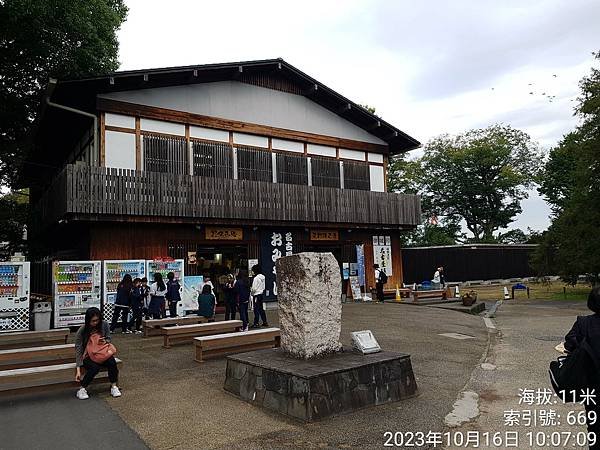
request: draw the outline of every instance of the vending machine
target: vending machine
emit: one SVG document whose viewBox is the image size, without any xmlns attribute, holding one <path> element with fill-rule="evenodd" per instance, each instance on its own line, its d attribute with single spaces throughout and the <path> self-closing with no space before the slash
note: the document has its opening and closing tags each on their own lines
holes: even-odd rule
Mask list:
<svg viewBox="0 0 600 450">
<path fill-rule="evenodd" d="M 29 330 L 30 272 L 30 262 L 0 262 L 0 332 L 5 331 L 12 331 Z"/>
<path fill-rule="evenodd" d="M 75 326 L 83 324 L 86 310 L 91 307 L 101 308 L 101 261 L 54 261 L 53 266 L 54 324 L 55 328 Z"/>
<path fill-rule="evenodd" d="M 156 258 L 153 260 L 147 260 L 147 275 L 149 284 L 154 283 L 154 275 L 157 271 L 161 273 L 166 285 L 167 279 L 167 275 L 169 272 L 173 272 L 176 280 L 178 280 L 183 289 L 184 283 L 184 259 Z M 169 313 L 168 308 L 166 308 L 166 312 Z"/>
<path fill-rule="evenodd" d="M 147 275 L 149 284 L 154 283 L 154 275 L 157 271 L 161 273 L 165 282 L 167 281 L 167 274 L 172 271 L 177 279 L 183 287 L 184 281 L 184 259 L 171 259 L 167 258 L 159 259 L 155 258 L 154 260 L 147 260 Z"/>
<path fill-rule="evenodd" d="M 142 278 L 146 276 L 146 260 L 105 260 L 103 263 L 103 302 L 102 309 L 104 318 L 110 321 L 114 310 L 114 305 L 116 297 L 117 287 L 123 278 L 125 274 L 130 274 L 133 279 L 138 278 Z"/>
</svg>

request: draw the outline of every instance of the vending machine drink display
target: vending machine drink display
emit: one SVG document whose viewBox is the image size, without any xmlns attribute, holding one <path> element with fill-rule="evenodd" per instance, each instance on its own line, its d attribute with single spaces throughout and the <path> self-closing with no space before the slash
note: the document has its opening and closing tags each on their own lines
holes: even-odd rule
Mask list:
<svg viewBox="0 0 600 450">
<path fill-rule="evenodd" d="M 75 326 L 83 324 L 86 310 L 91 307 L 101 308 L 101 261 L 54 261 L 53 266 L 54 323 L 55 328 Z"/>
<path fill-rule="evenodd" d="M 173 272 L 176 280 L 177 278 L 183 287 L 184 279 L 184 259 L 169 259 L 165 258 L 163 259 L 156 259 L 147 261 L 147 275 L 149 284 L 153 283 L 154 273 L 159 272 L 161 273 L 166 284 L 167 279 L 167 275 L 169 272 Z"/>
<path fill-rule="evenodd" d="M 5 331 L 10 331 L 29 330 L 30 270 L 30 262 L 0 262 L 0 332 Z"/>
<path fill-rule="evenodd" d="M 156 259 L 147 261 L 147 275 L 150 285 L 154 280 L 154 274 L 159 271 L 162 275 L 165 283 L 167 282 L 167 275 L 169 272 L 173 272 L 176 280 L 179 280 L 181 286 L 183 287 L 184 283 L 184 259 L 178 259 L 162 258 L 164 259 L 154 258 Z M 169 312 L 167 306 L 166 313 Z"/>
<path fill-rule="evenodd" d="M 114 309 L 114 305 L 116 297 L 117 287 L 123 278 L 125 274 L 130 274 L 133 279 L 138 278 L 142 278 L 146 276 L 146 260 L 105 260 L 103 263 L 103 315 L 106 320 L 111 320 Z"/>
</svg>

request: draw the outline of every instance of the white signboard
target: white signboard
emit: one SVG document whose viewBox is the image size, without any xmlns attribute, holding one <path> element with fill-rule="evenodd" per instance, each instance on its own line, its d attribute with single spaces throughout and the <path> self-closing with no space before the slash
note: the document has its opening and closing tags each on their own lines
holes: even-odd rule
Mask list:
<svg viewBox="0 0 600 450">
<path fill-rule="evenodd" d="M 379 265 L 379 268 L 383 270 L 389 278 L 393 273 L 392 266 L 392 254 L 391 245 L 373 245 L 374 255 L 374 263 Z M 382 237 L 384 242 L 392 242 L 385 239 L 390 237 Z"/>
</svg>

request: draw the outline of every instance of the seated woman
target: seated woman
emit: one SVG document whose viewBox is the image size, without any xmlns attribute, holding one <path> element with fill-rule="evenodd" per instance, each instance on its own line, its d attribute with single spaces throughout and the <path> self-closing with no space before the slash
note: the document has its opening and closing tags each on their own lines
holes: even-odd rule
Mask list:
<svg viewBox="0 0 600 450">
<path fill-rule="evenodd" d="M 202 289 L 202 291 L 198 298 L 198 307 L 199 305 L 198 314 L 199 315 L 207 318 L 209 322 L 213 322 L 216 310 L 216 299 L 214 295 L 211 291 L 211 285 L 205 284 Z"/>
<path fill-rule="evenodd" d="M 583 316 L 578 316 L 575 322 L 565 338 L 564 349 L 569 353 L 574 352 L 581 343 L 585 339 L 592 348 L 597 356 L 600 352 L 600 287 L 596 287 L 590 293 L 588 297 L 587 306 L 594 314 Z M 591 449 L 600 449 L 600 420 L 594 419 L 600 416 L 600 405 L 597 405 L 597 400 L 584 405 L 587 413 L 587 427 L 589 433 L 595 433 L 596 439 L 595 444 L 588 447 Z M 600 389 L 600 385 L 588 386 L 591 393 L 594 388 L 596 393 Z"/>
<path fill-rule="evenodd" d="M 111 395 L 114 397 L 121 397 L 121 392 L 117 386 L 118 378 L 118 372 L 117 363 L 113 355 L 100 364 L 91 360 L 87 353 L 87 348 L 90 337 L 94 334 L 100 334 L 99 344 L 111 343 L 109 323 L 103 320 L 100 310 L 94 306 L 86 310 L 84 323 L 76 333 L 75 341 L 76 373 L 75 379 L 81 386 L 76 395 L 80 400 L 89 399 L 87 388 L 94 378 L 103 367 L 107 368 L 109 380 L 111 384 Z M 82 378 L 81 367 L 85 367 L 85 373 Z"/>
</svg>

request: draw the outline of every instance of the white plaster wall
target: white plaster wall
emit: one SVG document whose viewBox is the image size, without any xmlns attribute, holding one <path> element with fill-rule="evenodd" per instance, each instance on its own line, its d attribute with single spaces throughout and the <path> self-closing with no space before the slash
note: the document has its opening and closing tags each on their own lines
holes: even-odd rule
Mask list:
<svg viewBox="0 0 600 450">
<path fill-rule="evenodd" d="M 210 140 L 217 141 L 229 142 L 229 132 L 224 130 L 220 130 L 202 127 L 195 126 L 191 125 L 190 128 L 190 137 L 193 137 Z"/>
<path fill-rule="evenodd" d="M 133 129 L 135 129 L 135 118 L 132 116 L 120 115 L 122 114 L 105 113 L 105 125 Z"/>
<path fill-rule="evenodd" d="M 384 175 L 384 170 L 383 166 L 369 165 L 370 173 L 370 190 L 377 192 L 385 192 Z"/>
<path fill-rule="evenodd" d="M 140 127 L 142 131 L 149 131 L 153 132 L 170 134 L 184 136 L 185 134 L 185 125 L 171 122 L 149 119 L 142 118 L 141 120 Z"/>
<path fill-rule="evenodd" d="M 339 154 L 340 158 L 347 159 L 362 161 L 365 161 L 365 152 L 361 151 L 345 149 L 339 149 Z"/>
<path fill-rule="evenodd" d="M 268 148 L 268 138 L 266 137 L 248 134 L 242 133 L 237 133 L 233 132 L 233 141 L 238 144 L 245 145 Z"/>
<path fill-rule="evenodd" d="M 128 169 L 136 170 L 136 165 L 135 133 L 124 133 L 112 131 L 105 131 L 105 167 Z"/>
<path fill-rule="evenodd" d="M 326 146 L 308 143 L 307 146 L 307 153 L 314 155 L 327 156 L 332 157 L 336 157 L 336 151 L 335 147 Z"/>
<path fill-rule="evenodd" d="M 382 154 L 374 153 L 368 153 L 368 160 L 369 162 L 382 163 L 384 162 L 384 159 Z"/>
<path fill-rule="evenodd" d="M 385 145 L 384 141 L 303 96 L 283 92 L 234 81 L 218 82 L 110 93 L 98 95 L 99 97 L 152 106 L 263 125 Z"/>
<path fill-rule="evenodd" d="M 274 149 L 290 151 L 290 152 L 303 153 L 304 151 L 304 144 L 301 142 L 287 140 L 272 138 L 272 148 Z"/>
</svg>

